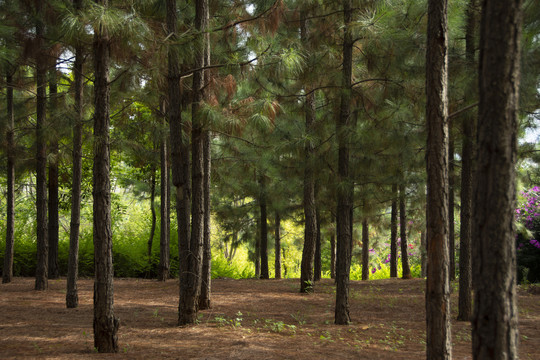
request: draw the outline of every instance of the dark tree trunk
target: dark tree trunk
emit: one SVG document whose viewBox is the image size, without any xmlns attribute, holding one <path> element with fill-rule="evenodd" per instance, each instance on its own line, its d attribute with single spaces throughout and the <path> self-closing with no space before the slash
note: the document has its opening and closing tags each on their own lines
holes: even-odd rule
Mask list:
<svg viewBox="0 0 540 360">
<path fill-rule="evenodd" d="M 275 217 L 275 231 L 274 235 L 275 245 L 275 264 L 274 262 L 275 278 L 277 279 L 281 279 L 281 219 L 279 214 L 276 210 Z"/>
<path fill-rule="evenodd" d="M 453 120 L 448 120 L 449 132 L 449 163 L 448 178 L 449 182 L 448 209 L 449 237 L 449 261 L 450 259 L 449 268 L 449 281 L 455 280 L 455 223 L 454 225 L 455 218 L 454 214 L 455 200 L 455 172 L 454 155 L 455 151 L 453 130 Z"/>
<path fill-rule="evenodd" d="M 477 168 L 474 181 L 473 238 L 473 263 L 474 311 L 472 325 L 473 359 L 518 359 L 518 320 L 516 286 L 516 256 L 514 214 L 516 202 L 515 195 L 517 141 L 520 71 L 520 48 L 522 13 L 522 0 L 503 1 L 483 1 L 481 28 L 480 34 L 479 101 Z"/>
<path fill-rule="evenodd" d="M 330 237 L 330 249 L 331 253 L 330 266 L 330 271 L 331 279 L 335 279 L 336 277 L 336 238 L 334 233 Z"/>
<path fill-rule="evenodd" d="M 155 207 L 155 199 L 156 177 L 156 169 L 152 168 L 150 196 L 151 223 L 150 235 L 147 244 L 147 251 L 148 261 L 150 265 L 152 261 L 152 254 L 153 240 L 155 233 L 157 219 Z"/>
<path fill-rule="evenodd" d="M 317 231 L 315 249 L 314 272 L 314 281 L 320 281 L 322 277 L 322 262 L 321 255 L 322 257 L 321 250 L 322 242 L 321 235 L 321 226 L 320 221 L 321 221 L 319 208 L 317 207 L 316 211 Z"/>
<path fill-rule="evenodd" d="M 6 219 L 6 240 L 2 278 L 2 283 L 9 283 L 12 281 L 13 271 L 14 245 L 14 234 L 15 218 L 14 214 L 15 200 L 14 186 L 15 184 L 15 160 L 14 125 L 13 82 L 11 69 L 6 70 L 6 85 L 7 121 L 6 137 L 7 147 L 7 202 L 6 206 L 7 210 Z"/>
<path fill-rule="evenodd" d="M 462 145 L 461 193 L 460 229 L 459 282 L 458 320 L 465 321 L 470 321 L 472 317 L 472 279 L 471 256 L 472 222 L 472 200 L 474 145 L 474 136 L 476 124 L 476 118 L 473 114 L 463 118 L 462 126 L 463 130 Z M 467 10 L 466 37 L 466 59 L 467 63 L 471 69 L 475 69 L 475 36 L 477 19 L 476 0 L 470 0 Z"/>
<path fill-rule="evenodd" d="M 160 213 L 161 220 L 160 229 L 160 261 L 158 273 L 158 281 L 166 281 L 170 276 L 170 211 L 170 194 L 169 175 L 168 136 L 164 134 L 161 140 L 161 147 L 160 151 L 161 161 L 160 198 L 161 196 Z"/>
<path fill-rule="evenodd" d="M 58 258 L 59 234 L 59 174 L 58 157 L 59 153 L 58 134 L 49 130 L 52 135 L 50 142 L 50 159 L 48 167 L 48 243 L 49 247 L 48 256 L 48 276 L 51 280 L 59 278 Z M 49 104 L 51 112 L 58 107 L 58 98 L 56 68 L 56 62 L 49 73 L 49 91 L 50 99 Z"/>
<path fill-rule="evenodd" d="M 70 237 L 67 280 L 66 303 L 67 308 L 76 308 L 78 305 L 78 290 L 77 286 L 78 272 L 78 261 L 80 224 L 81 204 L 82 161 L 82 142 L 84 113 L 83 110 L 83 91 L 84 87 L 83 78 L 84 54 L 83 45 L 77 45 L 75 53 L 74 74 L 74 109 L 76 115 L 72 131 L 73 135 L 72 194 L 70 229 Z M 82 4 L 82 0 L 74 0 L 74 6 L 76 11 L 80 11 Z"/>
<path fill-rule="evenodd" d="M 36 26 L 36 37 L 38 41 L 39 50 L 36 59 L 37 106 L 36 120 L 36 208 L 37 212 L 36 216 L 37 230 L 37 256 L 35 290 L 46 290 L 48 287 L 48 241 L 47 237 L 48 233 L 47 216 L 47 149 L 45 137 L 46 123 L 46 104 L 47 64 L 44 60 L 44 42 L 43 38 L 45 33 L 43 2 L 37 1 L 36 6 L 37 19 Z"/>
<path fill-rule="evenodd" d="M 314 261 L 316 245 L 317 227 L 315 195 L 315 176 L 313 167 L 314 147 L 312 141 L 313 128 L 315 121 L 315 97 L 313 92 L 308 87 L 305 91 L 309 94 L 305 97 L 304 109 L 306 138 L 304 148 L 304 158 L 303 203 L 305 224 L 304 233 L 304 240 L 301 264 L 300 292 L 304 293 L 313 291 L 314 273 Z M 303 11 L 300 29 L 301 40 L 304 44 L 308 41 L 309 31 L 306 18 L 306 13 Z"/>
<path fill-rule="evenodd" d="M 261 270 L 261 237 L 260 238 L 261 232 L 261 227 L 260 222 L 261 216 L 259 212 L 259 216 L 256 219 L 256 224 L 255 245 L 255 259 L 254 263 L 255 269 L 255 278 L 259 279 L 260 278 Z"/>
<path fill-rule="evenodd" d="M 397 265 L 398 263 L 397 258 L 398 254 L 397 249 L 397 230 L 398 224 L 397 220 L 398 214 L 398 188 L 397 184 L 392 184 L 392 192 L 391 215 L 391 221 L 390 228 L 391 226 L 390 249 L 390 277 L 398 277 L 398 269 Z"/>
<path fill-rule="evenodd" d="M 94 29 L 94 40 L 93 44 L 94 58 L 94 102 L 95 106 L 94 115 L 94 155 L 93 178 L 93 227 L 94 249 L 95 278 L 94 289 L 94 319 L 93 323 L 94 335 L 94 347 L 101 353 L 118 351 L 118 339 L 117 334 L 119 322 L 114 313 L 113 273 L 112 252 L 111 208 L 110 187 L 110 152 L 109 129 L 110 125 L 109 110 L 110 105 L 109 70 L 109 36 L 106 28 L 102 25 Z M 100 0 L 98 4 L 107 7 L 107 0 Z"/>
<path fill-rule="evenodd" d="M 448 45 L 447 0 L 428 0 L 428 7 L 427 50 L 426 61 L 426 92 L 427 146 L 426 150 L 427 170 L 427 207 L 426 211 L 427 225 L 427 249 L 428 259 L 426 293 L 427 351 L 427 359 L 448 359 L 452 357 L 451 341 L 449 271 L 448 226 L 448 120 L 447 97 L 447 49 Z"/>
<path fill-rule="evenodd" d="M 402 279 L 411 279 L 411 274 L 408 257 L 407 225 L 406 207 L 405 186 L 400 184 L 399 189 L 399 202 L 400 224 L 401 252 L 402 272 Z"/>
<path fill-rule="evenodd" d="M 362 280 L 369 280 L 369 270 L 370 272 L 369 265 L 369 231 L 368 222 L 365 217 L 362 223 Z"/>
<path fill-rule="evenodd" d="M 268 236 L 267 213 L 266 188 L 264 175 L 261 175 L 259 182 L 261 187 L 261 191 L 259 203 L 260 209 L 260 279 L 269 279 L 268 254 Z"/>
<path fill-rule="evenodd" d="M 203 244 L 203 258 L 201 292 L 199 302 L 199 308 L 203 310 L 211 308 L 211 263 L 212 259 L 210 235 L 211 236 L 210 226 L 211 224 L 210 212 L 211 208 L 210 197 L 211 173 L 211 145 L 210 132 L 206 130 L 204 145 L 204 221 Z"/>
<path fill-rule="evenodd" d="M 349 324 L 351 320 L 349 312 L 349 283 L 352 241 L 353 190 L 353 186 L 349 174 L 349 133 L 351 97 L 352 67 L 352 51 L 354 43 L 351 30 L 352 10 L 352 0 L 343 0 L 344 28 L 342 81 L 340 113 L 337 119 L 336 130 L 338 142 L 338 178 L 339 182 L 337 198 L 337 255 L 336 278 L 336 290 L 335 323 L 342 325 Z"/>
</svg>

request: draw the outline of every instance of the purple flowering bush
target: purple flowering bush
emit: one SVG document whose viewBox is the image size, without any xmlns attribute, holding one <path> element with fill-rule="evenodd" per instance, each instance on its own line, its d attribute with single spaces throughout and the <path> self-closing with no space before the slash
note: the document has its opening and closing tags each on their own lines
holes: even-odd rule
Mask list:
<svg viewBox="0 0 540 360">
<path fill-rule="evenodd" d="M 519 230 L 516 238 L 517 254 L 518 280 L 520 283 L 526 281 L 532 283 L 540 282 L 540 187 L 536 186 L 520 193 L 520 200 L 515 214 Z"/>
</svg>

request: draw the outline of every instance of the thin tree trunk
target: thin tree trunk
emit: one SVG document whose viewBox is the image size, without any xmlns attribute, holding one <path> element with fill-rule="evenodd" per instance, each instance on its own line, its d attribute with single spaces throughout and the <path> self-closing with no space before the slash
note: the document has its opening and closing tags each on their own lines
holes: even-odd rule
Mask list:
<svg viewBox="0 0 540 360">
<path fill-rule="evenodd" d="M 112 248 L 111 209 L 110 186 L 110 151 L 109 130 L 110 124 L 109 109 L 110 105 L 109 70 L 109 52 L 110 44 L 108 30 L 101 24 L 94 32 L 93 48 L 94 52 L 94 102 L 95 106 L 94 115 L 94 155 L 93 178 L 93 227 L 95 271 L 94 294 L 94 347 L 101 353 L 118 352 L 118 339 L 117 334 L 119 322 L 114 313 L 114 305 Z M 97 4 L 108 7 L 108 0 L 98 0 Z"/>
<path fill-rule="evenodd" d="M 457 319 L 463 321 L 470 321 L 472 317 L 472 272 L 471 261 L 472 219 L 472 200 L 474 145 L 474 138 L 476 118 L 475 116 L 470 115 L 463 118 L 462 155 L 461 184 L 460 238 L 459 273 L 459 290 L 458 313 Z M 475 36 L 477 19 L 476 0 L 470 0 L 467 10 L 466 39 L 466 60 L 472 70 L 474 68 L 475 60 Z"/>
<path fill-rule="evenodd" d="M 211 208 L 210 197 L 211 173 L 211 145 L 210 132 L 206 130 L 204 146 L 204 222 L 203 245 L 203 259 L 201 291 L 199 302 L 199 308 L 203 310 L 211 308 L 211 264 L 212 258 L 210 237 L 211 233 L 210 228 L 211 223 L 210 212 Z"/>
<path fill-rule="evenodd" d="M 275 233 L 274 237 L 275 243 L 275 264 L 274 262 L 275 278 L 277 279 L 281 279 L 281 219 L 279 214 L 276 210 L 275 217 Z"/>
<path fill-rule="evenodd" d="M 364 218 L 362 224 L 362 280 L 369 280 L 369 273 L 370 269 L 369 268 L 369 230 L 367 218 Z"/>
<path fill-rule="evenodd" d="M 148 261 L 150 265 L 152 261 L 152 254 L 153 240 L 155 233 L 157 219 L 155 207 L 155 199 L 156 177 L 156 169 L 152 168 L 150 196 L 151 223 L 150 235 L 147 244 L 147 251 Z"/>
<path fill-rule="evenodd" d="M 51 280 L 59 278 L 58 258 L 59 234 L 59 178 L 58 157 L 59 153 L 58 134 L 52 131 L 53 135 L 50 141 L 50 159 L 48 167 L 48 240 L 49 247 L 48 256 L 48 276 Z M 49 87 L 50 103 L 51 114 L 53 109 L 57 108 L 58 104 L 57 98 L 58 94 L 57 87 L 56 64 L 56 59 L 54 66 L 49 72 Z"/>
<path fill-rule="evenodd" d="M 520 48 L 522 13 L 522 0 L 503 1 L 483 1 L 480 47 L 478 142 L 477 170 L 474 181 L 473 237 L 473 260 L 474 313 L 472 323 L 473 359 L 518 359 L 518 319 L 516 285 L 516 256 L 514 214 L 516 202 L 515 196 L 517 141 L 520 71 Z"/>
<path fill-rule="evenodd" d="M 338 174 L 339 184 L 337 198 L 337 255 L 336 278 L 336 290 L 335 323 L 341 325 L 349 324 L 351 320 L 349 312 L 349 285 L 352 239 L 353 190 L 353 186 L 349 174 L 349 128 L 351 113 L 350 108 L 351 104 L 352 60 L 353 40 L 351 27 L 352 17 L 352 0 L 343 0 L 344 28 L 343 54 L 342 89 L 340 111 L 337 121 L 336 128 L 338 143 Z"/>
<path fill-rule="evenodd" d="M 433 360 L 440 359 L 448 359 L 452 357 L 451 338 L 450 307 L 448 229 L 448 136 L 447 79 L 448 57 L 447 53 L 448 43 L 447 0 L 428 0 L 428 20 L 426 66 L 426 91 L 427 101 L 426 108 L 427 130 L 427 207 L 426 211 L 427 223 L 427 245 L 428 261 L 426 291 L 427 359 Z"/>
<path fill-rule="evenodd" d="M 78 44 L 75 52 L 74 75 L 74 93 L 75 111 L 76 115 L 73 127 L 73 150 L 72 179 L 72 198 L 70 228 L 70 237 L 67 280 L 66 303 L 67 308 L 74 308 L 78 307 L 78 290 L 77 286 L 79 257 L 78 259 L 79 245 L 80 221 L 81 199 L 82 165 L 82 149 L 83 119 L 83 92 L 84 88 L 83 77 L 84 55 L 83 45 Z M 74 0 L 74 6 L 76 11 L 80 11 L 82 6 L 82 0 Z"/>
<path fill-rule="evenodd" d="M 336 238 L 334 233 L 330 237 L 330 248 L 331 253 L 330 270 L 331 279 L 335 279 L 336 277 Z"/>
<path fill-rule="evenodd" d="M 261 191 L 259 203 L 260 207 L 260 273 L 260 279 L 269 279 L 268 254 L 268 236 L 267 213 L 266 188 L 264 175 L 261 175 L 259 182 L 261 187 Z"/>
<path fill-rule="evenodd" d="M 392 184 L 392 192 L 391 215 L 391 222 L 390 226 L 391 230 L 390 245 L 390 277 L 398 277 L 398 269 L 397 265 L 398 263 L 397 258 L 398 254 L 397 249 L 397 229 L 398 225 L 397 221 L 398 213 L 398 201 L 397 203 L 398 195 L 398 188 L 397 184 Z"/>
<path fill-rule="evenodd" d="M 321 221 L 319 208 L 317 206 L 316 213 L 317 231 L 315 249 L 314 272 L 314 281 L 320 281 L 322 277 L 322 262 L 321 255 L 322 257 L 321 250 L 322 242 L 321 235 Z"/>
<path fill-rule="evenodd" d="M 449 182 L 448 208 L 449 238 L 449 261 L 450 259 L 449 268 L 449 281 L 455 280 L 455 223 L 454 225 L 455 217 L 454 213 L 455 201 L 455 172 L 454 155 L 455 151 L 453 130 L 453 120 L 448 120 L 449 132 L 449 168 L 448 172 Z"/>
<path fill-rule="evenodd" d="M 44 22 L 44 6 L 43 2 L 36 2 L 36 11 L 37 15 L 36 30 L 36 37 L 38 41 L 39 51 L 36 60 L 37 104 L 36 123 L 36 208 L 37 212 L 36 216 L 37 230 L 37 264 L 36 271 L 35 290 L 46 290 L 48 287 L 48 241 L 47 237 L 48 233 L 47 216 L 47 150 L 45 137 L 46 121 L 46 80 L 47 66 L 46 61 L 43 60 L 45 27 Z"/>
<path fill-rule="evenodd" d="M 158 275 L 158 281 L 166 281 L 170 276 L 170 211 L 170 196 L 169 173 L 168 137 L 166 133 L 162 136 L 160 153 L 161 161 L 160 198 L 161 196 L 160 213 L 161 220 L 160 229 L 160 261 Z"/>
<path fill-rule="evenodd" d="M 405 187 L 403 184 L 399 186 L 399 202 L 400 224 L 401 252 L 402 272 L 402 279 L 409 279 L 412 277 L 411 274 L 408 257 L 408 251 L 407 228 L 406 203 L 405 191 Z"/>
<path fill-rule="evenodd" d="M 260 278 L 261 270 L 261 237 L 260 238 L 261 233 L 261 229 L 260 220 L 261 216 L 259 212 L 259 216 L 256 219 L 256 223 L 255 244 L 255 259 L 254 263 L 255 269 L 255 278 L 259 279 Z M 260 206 L 259 209 L 260 211 Z"/>
<path fill-rule="evenodd" d="M 14 245 L 14 237 L 15 215 L 14 211 L 15 205 L 15 195 L 14 191 L 15 181 L 15 163 L 14 122 L 13 85 L 12 70 L 8 68 L 6 71 L 6 87 L 7 119 L 6 139 L 7 143 L 7 196 L 6 231 L 6 240 L 4 256 L 4 260 L 2 278 L 2 283 L 9 283 L 12 281 L 13 271 Z"/>
<path fill-rule="evenodd" d="M 304 147 L 304 161 L 303 198 L 304 216 L 305 220 L 303 249 L 301 263 L 300 292 L 304 293 L 313 291 L 314 273 L 314 261 L 316 246 L 317 227 L 315 195 L 315 176 L 313 166 L 314 147 L 312 141 L 313 128 L 315 121 L 315 94 L 307 86 L 306 91 L 308 94 L 305 99 L 304 107 L 306 139 Z M 300 27 L 301 41 L 307 43 L 309 35 L 309 30 L 306 18 L 306 13 L 302 12 L 301 16 L 302 18 Z"/>
</svg>

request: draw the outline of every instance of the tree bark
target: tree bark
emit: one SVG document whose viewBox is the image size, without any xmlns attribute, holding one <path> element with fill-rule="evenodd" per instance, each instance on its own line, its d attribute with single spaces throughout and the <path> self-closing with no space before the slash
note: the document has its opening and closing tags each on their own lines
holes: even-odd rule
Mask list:
<svg viewBox="0 0 540 360">
<path fill-rule="evenodd" d="M 330 237 L 331 258 L 330 265 L 330 271 L 331 279 L 335 279 L 336 277 L 336 238 L 334 233 Z"/>
<path fill-rule="evenodd" d="M 303 206 L 305 223 L 304 232 L 304 240 L 301 263 L 300 292 L 304 293 L 313 291 L 314 281 L 314 261 L 316 246 L 317 227 L 315 195 L 315 176 L 313 166 L 314 147 L 312 140 L 313 127 L 315 122 L 315 95 L 308 86 L 305 91 L 309 94 L 305 97 L 304 109 L 306 138 L 304 148 L 304 163 L 303 196 Z M 300 28 L 300 36 L 303 43 L 308 42 L 309 30 L 306 18 L 306 13 L 302 12 L 302 18 Z"/>
<path fill-rule="evenodd" d="M 211 263 L 212 259 L 210 235 L 211 237 L 210 220 L 211 222 L 210 212 L 211 208 L 210 197 L 211 173 L 211 144 L 210 133 L 208 130 L 205 132 L 204 149 L 204 213 L 203 251 L 203 258 L 201 292 L 199 302 L 199 309 L 203 310 L 211 308 Z"/>
<path fill-rule="evenodd" d="M 51 279 L 57 279 L 59 276 L 58 259 L 59 234 L 59 174 L 58 159 L 59 153 L 58 134 L 53 131 L 48 131 L 53 133 L 50 142 L 50 159 L 48 167 L 48 243 L 49 247 L 48 256 L 48 277 Z M 56 58 L 54 66 L 49 72 L 49 102 L 51 113 L 58 105 L 57 97 L 58 95 L 57 87 L 56 64 Z"/>
<path fill-rule="evenodd" d="M 110 147 L 109 132 L 110 124 L 109 109 L 110 105 L 109 66 L 109 49 L 110 43 L 107 28 L 100 24 L 94 31 L 93 49 L 94 53 L 94 102 L 95 106 L 94 115 L 94 155 L 93 178 L 93 228 L 95 273 L 94 282 L 94 347 L 101 353 L 118 352 L 118 339 L 117 334 L 119 322 L 114 313 L 113 271 L 112 254 L 111 206 L 110 189 Z M 108 7 L 108 0 L 97 0 L 96 2 L 104 7 Z"/>
<path fill-rule="evenodd" d="M 402 271 L 402 279 L 409 279 L 412 277 L 411 274 L 408 257 L 408 251 L 407 228 L 406 203 L 405 192 L 405 187 L 403 184 L 399 186 L 399 202 L 400 224 L 401 253 Z"/>
<path fill-rule="evenodd" d="M 474 146 L 474 136 L 476 124 L 476 116 L 469 115 L 463 118 L 462 125 L 463 130 L 462 143 L 461 196 L 460 226 L 459 283 L 458 317 L 456 318 L 461 321 L 470 321 L 472 317 L 472 278 L 471 255 L 472 233 L 472 201 Z M 477 19 L 476 0 L 470 0 L 467 10 L 466 37 L 466 62 L 472 70 L 475 66 L 475 36 Z"/>
<path fill-rule="evenodd" d="M 7 202 L 6 207 L 7 211 L 6 216 L 6 238 L 4 258 L 2 278 L 2 283 L 8 283 L 12 282 L 13 272 L 14 244 L 15 208 L 15 159 L 14 126 L 14 105 L 12 69 L 6 69 L 6 97 L 7 127 L 6 131 L 7 153 Z"/>
<path fill-rule="evenodd" d="M 38 43 L 39 50 L 36 59 L 36 81 L 37 85 L 36 128 L 36 193 L 37 253 L 37 261 L 35 285 L 35 290 L 46 290 L 48 287 L 48 241 L 47 237 L 48 233 L 47 216 L 47 149 L 45 137 L 46 121 L 46 84 L 47 64 L 44 60 L 44 36 L 45 32 L 44 15 L 44 3 L 39 1 L 36 4 L 37 19 L 36 24 L 36 36 Z"/>
<path fill-rule="evenodd" d="M 454 144 L 455 142 L 453 132 L 453 120 L 448 120 L 449 132 L 449 166 L 448 175 L 449 187 L 448 204 L 449 242 L 448 240 L 449 246 L 449 281 L 455 280 L 455 217 L 454 213 L 455 203 L 455 169 L 454 158 L 455 148 Z"/>
<path fill-rule="evenodd" d="M 255 259 L 254 263 L 255 269 L 255 278 L 259 279 L 261 274 L 261 223 L 260 218 L 261 220 L 261 216 L 260 212 L 259 212 L 258 216 L 256 219 L 256 223 L 255 244 Z M 259 211 L 260 211 L 260 207 L 259 205 Z"/>
<path fill-rule="evenodd" d="M 77 286 L 78 272 L 78 262 L 80 223 L 81 199 L 82 165 L 82 142 L 84 114 L 83 109 L 83 92 L 84 88 L 83 77 L 84 55 L 84 49 L 82 45 L 78 44 L 75 51 L 74 76 L 74 108 L 76 115 L 72 131 L 73 135 L 72 192 L 71 214 L 70 227 L 70 237 L 67 280 L 66 303 L 67 308 L 76 308 L 78 305 L 78 290 Z M 80 11 L 82 6 L 82 0 L 74 0 L 73 4 L 77 12 Z"/>
<path fill-rule="evenodd" d="M 397 221 L 398 213 L 398 201 L 397 203 L 398 195 L 398 188 L 397 184 L 392 184 L 392 192 L 391 215 L 391 221 L 390 228 L 391 226 L 390 248 L 390 277 L 398 277 L 397 256 L 398 256 L 397 249 L 397 229 L 398 225 Z"/>
<path fill-rule="evenodd" d="M 268 235 L 267 214 L 266 185 L 264 175 L 261 175 L 259 181 L 261 188 L 259 203 L 260 209 L 260 279 L 269 279 L 268 254 Z"/>
<path fill-rule="evenodd" d="M 274 265 L 275 277 L 277 279 L 281 279 L 281 219 L 279 214 L 276 210 L 275 217 L 275 230 L 274 234 L 275 248 L 275 261 Z"/>
<path fill-rule="evenodd" d="M 352 15 L 352 0 L 343 0 L 344 28 L 343 51 L 342 89 L 340 111 L 336 125 L 336 131 L 338 142 L 338 178 L 339 182 L 337 198 L 337 255 L 336 278 L 336 290 L 335 323 L 341 325 L 349 324 L 351 320 L 349 312 L 349 284 L 352 238 L 353 192 L 353 186 L 349 173 L 349 141 L 348 136 L 351 113 L 350 107 L 351 102 L 352 62 L 352 51 L 354 42 L 351 29 Z"/>
<path fill-rule="evenodd" d="M 477 169 L 474 181 L 473 236 L 473 263 L 474 311 L 472 325 L 473 359 L 518 359 L 518 320 L 516 286 L 516 256 L 514 214 L 516 202 L 515 195 L 517 141 L 520 71 L 520 48 L 522 13 L 522 0 L 513 0 L 503 2 L 483 1 L 480 41 L 479 92 L 478 144 Z"/>
<path fill-rule="evenodd" d="M 166 133 L 162 136 L 160 150 L 160 166 L 161 164 L 160 193 L 161 200 L 160 209 L 160 216 L 161 220 L 160 225 L 160 261 L 158 275 L 158 281 L 166 281 L 170 276 L 170 211 L 170 195 L 169 172 L 169 156 L 168 137 Z"/>
<path fill-rule="evenodd" d="M 369 231 L 367 218 L 364 218 L 362 224 L 362 280 L 369 280 L 369 273 L 370 269 L 369 268 Z"/>
<path fill-rule="evenodd" d="M 321 250 L 322 242 L 321 235 L 321 223 L 320 212 L 318 206 L 316 206 L 316 213 L 317 231 L 315 249 L 314 272 L 314 281 L 320 281 L 322 277 L 322 262 L 321 255 L 322 257 Z"/>
<path fill-rule="evenodd" d="M 447 10 L 447 0 L 428 0 L 428 7 L 427 50 L 426 59 L 426 92 L 427 100 L 426 109 L 427 131 L 427 209 L 426 213 L 427 223 L 427 264 L 426 303 L 427 340 L 427 359 L 450 359 L 452 355 L 451 342 L 449 268 L 448 229 L 448 109 L 447 101 L 448 37 Z"/>
<path fill-rule="evenodd" d="M 151 180 L 150 199 L 151 221 L 151 226 L 149 238 L 147 244 L 147 251 L 148 261 L 150 265 L 152 261 L 152 254 L 153 240 L 155 233 L 157 219 L 155 207 L 155 199 L 156 177 L 156 170 L 154 167 L 150 170 L 152 171 Z"/>
</svg>

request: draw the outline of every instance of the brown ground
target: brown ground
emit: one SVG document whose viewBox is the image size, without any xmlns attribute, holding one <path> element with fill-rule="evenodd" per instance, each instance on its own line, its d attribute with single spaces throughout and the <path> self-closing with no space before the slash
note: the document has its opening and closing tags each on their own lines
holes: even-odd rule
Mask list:
<svg viewBox="0 0 540 360">
<path fill-rule="evenodd" d="M 66 309 L 64 304 L 66 279 L 49 281 L 49 291 L 37 292 L 33 290 L 34 280 L 29 278 L 16 278 L 13 283 L 0 285 L 0 359 L 38 358 L 43 359 L 92 359 L 113 357 L 117 359 L 373 359 L 425 359 L 425 346 L 424 281 L 420 279 L 352 282 L 350 290 L 352 326 L 333 326 L 334 287 L 329 279 L 316 284 L 316 294 L 304 295 L 298 293 L 298 280 L 241 280 L 221 279 L 213 281 L 213 309 L 201 313 L 199 325 L 181 328 L 176 326 L 178 294 L 178 282 L 173 280 L 163 283 L 149 280 L 115 279 L 115 311 L 121 322 L 119 333 L 120 353 L 115 355 L 98 354 L 93 349 L 92 314 L 92 294 L 93 280 L 80 280 L 80 305 L 78 309 Z M 519 303 L 520 359 L 540 359 L 540 296 L 520 290 Z M 467 323 L 453 322 L 454 359 L 471 359 L 471 326 Z M 457 300 L 454 293 L 452 301 L 453 312 L 457 310 Z"/>
</svg>

